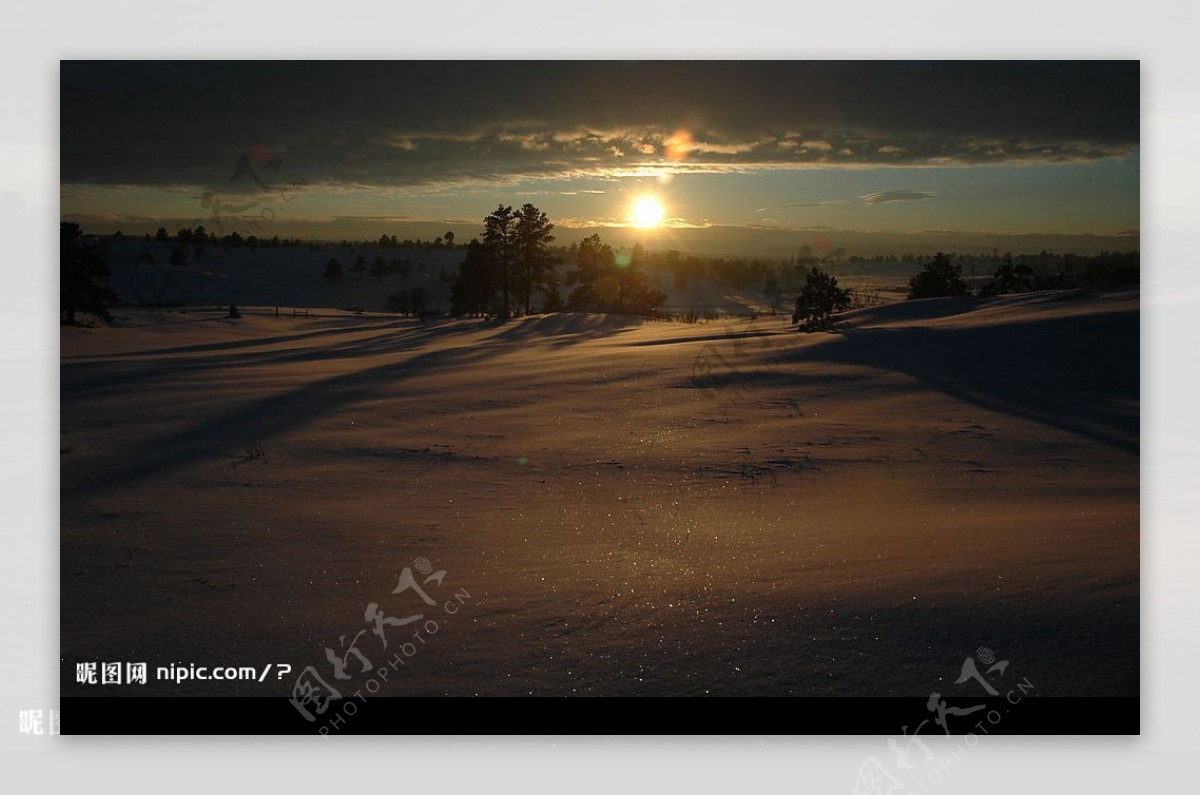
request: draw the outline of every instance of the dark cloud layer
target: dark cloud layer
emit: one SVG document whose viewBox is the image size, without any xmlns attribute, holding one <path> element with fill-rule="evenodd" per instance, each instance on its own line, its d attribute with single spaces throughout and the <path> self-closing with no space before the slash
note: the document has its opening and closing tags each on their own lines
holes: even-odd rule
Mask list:
<svg viewBox="0 0 1200 795">
<path fill-rule="evenodd" d="M 762 166 L 952 164 L 1079 161 L 1118 156 L 1137 149 L 1139 130 L 1139 64 L 1128 62 L 554 62 L 63 62 L 61 72 L 61 174 L 67 183 L 216 186 L 227 188 L 239 157 L 253 152 L 264 163 L 280 157 L 288 173 L 312 182 L 395 185 L 577 173 L 623 173 L 656 164 L 707 170 Z M 248 177 L 234 184 L 255 190 Z"/>
</svg>

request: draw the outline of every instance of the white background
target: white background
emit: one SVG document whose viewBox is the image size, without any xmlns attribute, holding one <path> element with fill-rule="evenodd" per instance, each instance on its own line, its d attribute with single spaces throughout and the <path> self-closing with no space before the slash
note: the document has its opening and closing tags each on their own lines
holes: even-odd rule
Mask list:
<svg viewBox="0 0 1200 795">
<path fill-rule="evenodd" d="M 394 729 L 408 738 L 160 738 L 151 724 L 140 738 L 29 737 L 18 734 L 18 709 L 57 708 L 58 642 L 58 340 L 56 233 L 58 218 L 58 59 L 63 58 L 753 58 L 1133 58 L 1142 60 L 1143 444 L 1142 605 L 1142 737 L 986 738 L 957 758 L 929 792 L 1158 792 L 1185 788 L 1193 773 L 1200 643 L 1196 617 L 1200 577 L 1197 532 L 1196 322 L 1200 320 L 1196 156 L 1200 127 L 1196 42 L 1200 12 L 1181 3 L 919 2 L 791 4 L 785 9 L 763 2 L 521 2 L 400 4 L 239 2 L 75 4 L 55 0 L 8 5 L 0 32 L 3 94 L 0 110 L 0 423 L 0 482 L 4 545 L 0 569 L 0 792 L 65 791 L 67 786 L 179 793 L 250 790 L 357 791 L 610 793 L 627 791 L 847 793 L 868 756 L 891 762 L 883 737 L 823 738 L 798 707 L 772 704 L 762 709 L 773 721 L 728 724 L 716 704 L 711 722 L 693 727 L 698 733 L 791 731 L 795 737 L 625 738 L 616 735 L 654 729 L 651 707 L 639 707 L 624 724 L 528 727 L 497 711 L 459 729 L 470 737 L 425 737 L 419 710 Z M 515 740 L 494 736 L 518 730 L 543 731 L 544 738 Z M 558 731 L 592 732 L 594 737 L 555 739 Z M 1104 659 L 1080 659 L 1080 669 L 1104 665 Z"/>
</svg>

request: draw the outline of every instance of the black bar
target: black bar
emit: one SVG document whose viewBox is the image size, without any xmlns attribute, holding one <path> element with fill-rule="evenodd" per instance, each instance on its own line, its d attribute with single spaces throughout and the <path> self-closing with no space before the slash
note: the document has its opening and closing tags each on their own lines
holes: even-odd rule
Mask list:
<svg viewBox="0 0 1200 795">
<path fill-rule="evenodd" d="M 557 735 L 596 734 L 596 726 L 627 726 L 637 734 L 676 735 L 771 735 L 784 725 L 788 735 L 900 735 L 917 731 L 924 736 L 946 734 L 927 707 L 926 698 L 832 698 L 808 697 L 779 699 L 717 698 L 655 699 L 652 721 L 629 722 L 630 715 L 646 715 L 647 699 L 613 698 L 524 698 L 514 705 L 514 699 L 363 697 L 333 701 L 310 723 L 286 697 L 62 697 L 60 710 L 62 735 L 340 735 L 412 734 L 416 726 L 422 735 L 478 734 L 483 726 L 512 725 L 496 717 L 517 706 L 523 715 L 522 726 Z M 1140 697 L 1097 698 L 1040 697 L 1028 695 L 1013 703 L 1004 697 L 960 700 L 957 707 L 985 707 L 968 715 L 948 715 L 946 721 L 953 735 L 1140 735 Z M 767 725 L 757 719 L 766 708 L 783 717 Z"/>
</svg>

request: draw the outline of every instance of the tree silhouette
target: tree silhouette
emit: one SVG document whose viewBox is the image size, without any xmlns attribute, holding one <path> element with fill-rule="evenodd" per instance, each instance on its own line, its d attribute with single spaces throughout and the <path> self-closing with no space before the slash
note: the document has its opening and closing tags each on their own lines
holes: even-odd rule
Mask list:
<svg viewBox="0 0 1200 795">
<path fill-rule="evenodd" d="M 370 276 L 377 280 L 381 280 L 386 274 L 388 270 L 388 264 L 386 259 L 381 256 L 377 256 L 370 266 Z"/>
<path fill-rule="evenodd" d="M 411 264 L 407 259 L 399 258 L 393 258 L 388 264 L 388 273 L 398 273 L 406 283 L 409 278 L 411 269 Z"/>
<path fill-rule="evenodd" d="M 482 244 L 488 249 L 490 259 L 499 269 L 502 300 L 499 312 L 501 317 L 508 317 L 511 311 L 510 296 L 510 274 L 513 255 L 513 229 L 515 221 L 515 215 L 511 206 L 501 205 L 484 219 L 485 227 Z"/>
<path fill-rule="evenodd" d="M 667 295 L 652 285 L 642 269 L 645 253 L 639 245 L 628 255 L 624 255 L 620 264 L 610 246 L 602 242 L 596 233 L 580 241 L 576 249 L 576 269 L 568 273 L 567 284 L 574 287 L 568 299 L 568 307 L 573 309 L 646 315 L 651 314 L 665 302 Z"/>
<path fill-rule="evenodd" d="M 65 316 L 66 324 L 75 325 L 77 312 L 86 312 L 94 314 L 106 321 L 112 321 L 108 308 L 119 303 L 116 294 L 106 285 L 99 283 L 110 275 L 110 270 L 105 260 L 105 251 L 101 243 L 84 241 L 79 224 L 63 222 L 60 226 L 60 312 Z"/>
<path fill-rule="evenodd" d="M 455 315 L 466 315 L 485 314 L 498 311 L 499 268 L 493 257 L 493 252 L 477 239 L 473 239 L 466 245 L 466 256 L 459 269 L 459 274 L 450 288 L 451 312 Z"/>
<path fill-rule="evenodd" d="M 575 258 L 575 269 L 568 273 L 566 285 L 574 287 L 568 298 L 568 309 L 603 311 L 616 306 L 620 288 L 616 275 L 614 254 L 610 246 L 603 244 L 598 234 L 593 234 L 578 242 Z"/>
<path fill-rule="evenodd" d="M 563 304 L 559 291 L 556 254 L 551 248 L 554 225 L 543 211 L 528 203 L 515 213 L 511 207 L 501 205 L 484 219 L 485 228 L 482 239 L 472 239 L 466 246 L 466 255 L 453 282 L 450 292 L 452 314 L 495 314 L 506 318 L 514 308 L 527 314 L 534 310 L 535 300 L 540 298 L 542 311 L 561 311 Z M 575 310 L 651 314 L 665 302 L 666 296 L 644 273 L 644 263 L 650 259 L 639 245 L 629 258 L 623 254 L 620 265 L 611 247 L 594 234 L 569 248 L 575 267 L 568 275 L 567 286 L 572 288 L 568 306 Z"/>
<path fill-rule="evenodd" d="M 807 274 L 805 284 L 796 300 L 792 323 L 799 324 L 800 331 L 813 331 L 827 329 L 832 325 L 832 317 L 834 313 L 849 310 L 851 303 L 850 291 L 839 287 L 836 278 L 823 272 L 814 266 Z"/>
<path fill-rule="evenodd" d="M 388 296 L 385 303 L 386 311 L 416 317 L 422 316 L 426 310 L 428 299 L 427 291 L 423 287 L 418 286 L 406 288 Z"/>
<path fill-rule="evenodd" d="M 644 247 L 638 242 L 630 252 L 628 260 L 624 265 L 618 264 L 617 276 L 619 289 L 618 294 L 617 311 L 641 315 L 651 314 L 665 302 L 667 296 L 662 291 L 651 285 L 643 271 L 647 258 Z"/>
<path fill-rule="evenodd" d="M 550 268 L 547 273 L 544 283 L 541 288 L 543 300 L 543 309 L 547 312 L 561 312 L 564 306 L 559 289 L 560 285 L 560 281 L 557 272 L 554 268 Z"/>
<path fill-rule="evenodd" d="M 925 264 L 922 271 L 910 278 L 908 300 L 939 297 L 964 296 L 970 294 L 970 287 L 962 277 L 961 265 L 953 264 L 945 254 L 938 252 L 931 262 Z"/>
<path fill-rule="evenodd" d="M 1033 288 L 1035 275 L 1032 269 L 1024 263 L 1014 266 L 1011 254 L 1006 252 L 1004 262 L 993 274 L 991 281 L 984 285 L 980 292 L 981 296 L 993 296 L 1014 293 L 1030 292 Z"/>
<path fill-rule="evenodd" d="M 335 258 L 331 258 L 327 263 L 323 272 L 323 276 L 331 283 L 335 283 L 343 277 L 343 268 L 339 261 Z"/>
<path fill-rule="evenodd" d="M 512 245 L 514 252 L 515 276 L 514 280 L 526 315 L 531 312 L 532 297 L 535 290 L 546 293 L 547 275 L 553 271 L 555 261 L 548 245 L 555 239 L 551 232 L 554 227 L 546 214 L 531 204 L 525 203 L 515 217 L 512 234 Z"/>
</svg>

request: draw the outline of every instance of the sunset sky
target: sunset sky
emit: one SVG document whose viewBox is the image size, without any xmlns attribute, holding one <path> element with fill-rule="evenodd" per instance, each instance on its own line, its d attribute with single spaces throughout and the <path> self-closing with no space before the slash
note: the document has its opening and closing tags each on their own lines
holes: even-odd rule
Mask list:
<svg viewBox="0 0 1200 795">
<path fill-rule="evenodd" d="M 1137 248 L 1139 225 L 1139 64 L 1126 62 L 63 62 L 61 68 L 61 214 L 89 231 L 138 233 L 202 221 L 211 229 L 331 239 L 429 235 L 445 227 L 467 235 L 496 204 L 535 203 L 556 221 L 563 242 L 599 226 L 663 247 L 758 246 L 815 235 L 852 245 L 916 235 L 932 247 L 1025 234 L 1034 248 L 1047 235 L 1100 236 L 1100 247 Z"/>
</svg>

